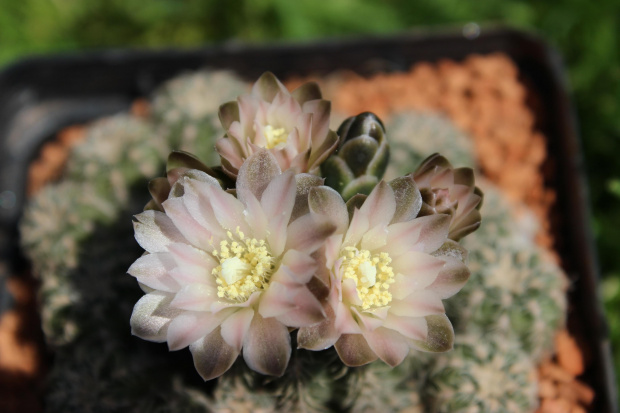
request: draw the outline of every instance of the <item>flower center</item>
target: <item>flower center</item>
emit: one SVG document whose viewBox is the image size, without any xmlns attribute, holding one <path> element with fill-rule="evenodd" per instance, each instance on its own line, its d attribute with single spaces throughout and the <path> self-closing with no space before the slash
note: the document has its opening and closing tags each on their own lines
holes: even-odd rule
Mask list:
<svg viewBox="0 0 620 413">
<path fill-rule="evenodd" d="M 244 303 L 255 291 L 263 290 L 268 286 L 270 277 L 274 268 L 273 259 L 267 246 L 265 240 L 258 240 L 254 238 L 246 238 L 243 233 L 237 228 L 234 235 L 230 231 L 226 232 L 229 239 L 220 241 L 219 249 L 213 250 L 213 255 L 219 259 L 220 265 L 213 269 L 212 273 L 216 278 L 218 297 Z"/>
<path fill-rule="evenodd" d="M 279 146 L 283 146 L 286 143 L 288 135 L 287 131 L 283 128 L 275 128 L 271 125 L 267 125 L 264 129 L 266 139 L 267 143 L 266 148 L 269 149 Z"/>
<path fill-rule="evenodd" d="M 359 250 L 354 247 L 345 247 L 341 255 L 343 261 L 341 265 L 341 269 L 343 273 L 343 279 L 352 279 L 356 284 L 358 295 L 362 302 L 361 308 L 365 310 L 385 306 L 391 302 L 392 298 L 392 294 L 388 291 L 391 284 L 394 283 L 394 272 L 390 265 L 391 259 L 388 254 L 384 252 L 375 254 L 371 254 L 369 250 Z"/>
</svg>

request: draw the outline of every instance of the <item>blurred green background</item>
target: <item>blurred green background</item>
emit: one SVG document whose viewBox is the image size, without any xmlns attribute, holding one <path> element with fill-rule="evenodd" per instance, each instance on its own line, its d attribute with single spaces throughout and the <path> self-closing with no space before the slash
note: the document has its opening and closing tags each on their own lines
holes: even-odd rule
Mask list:
<svg viewBox="0 0 620 413">
<path fill-rule="evenodd" d="M 0 64 L 4 65 L 25 55 L 113 47 L 191 47 L 225 41 L 264 42 L 274 40 L 303 40 L 341 35 L 366 34 L 386 34 L 413 28 L 453 25 L 457 27 L 468 22 L 503 24 L 536 32 L 560 51 L 567 67 L 578 116 L 588 172 L 594 228 L 603 275 L 602 292 L 615 345 L 615 363 L 620 373 L 620 283 L 620 163 L 614 160 L 620 148 L 620 1 L 550 0 L 543 2 L 480 0 L 473 2 L 458 0 L 294 0 L 149 0 L 0 0 Z"/>
</svg>

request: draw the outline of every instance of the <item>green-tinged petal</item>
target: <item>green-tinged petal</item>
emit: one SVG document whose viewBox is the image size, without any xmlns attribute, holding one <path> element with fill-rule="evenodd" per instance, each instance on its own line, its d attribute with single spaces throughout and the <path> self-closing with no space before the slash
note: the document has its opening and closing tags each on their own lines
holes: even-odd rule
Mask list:
<svg viewBox="0 0 620 413">
<path fill-rule="evenodd" d="M 325 216 L 336 226 L 336 233 L 344 233 L 348 227 L 349 220 L 348 217 L 347 208 L 340 194 L 330 187 L 324 186 L 311 188 L 308 197 L 309 208 L 312 213 Z"/>
<path fill-rule="evenodd" d="M 422 206 L 422 198 L 419 190 L 411 175 L 400 177 L 389 182 L 389 184 L 393 189 L 396 201 L 396 210 L 392 219 L 391 223 L 397 223 L 411 220 L 417 216 Z"/>
<path fill-rule="evenodd" d="M 466 263 L 468 255 L 468 251 L 462 246 L 458 243 L 453 240 L 448 239 L 441 247 L 431 254 L 436 257 L 448 257 L 456 259 L 463 263 Z"/>
<path fill-rule="evenodd" d="M 202 339 L 190 345 L 190 350 L 192 354 L 195 368 L 205 381 L 219 377 L 230 368 L 239 355 L 239 351 L 225 342 L 221 335 L 219 326 L 217 329 Z"/>
<path fill-rule="evenodd" d="M 250 368 L 262 374 L 276 376 L 282 376 L 288 364 L 291 354 L 290 335 L 287 327 L 280 323 L 274 318 L 264 318 L 257 312 L 253 318 L 243 344 L 243 356 L 246 363 Z"/>
<path fill-rule="evenodd" d="M 196 157 L 188 152 L 181 151 L 175 150 L 177 151 L 173 151 L 169 154 L 166 166 L 166 171 L 169 172 L 174 169 L 179 168 L 196 169 L 205 172 L 210 175 L 213 175 L 213 171 L 206 165 Z"/>
<path fill-rule="evenodd" d="M 263 192 L 269 183 L 273 178 L 282 172 L 275 157 L 269 151 L 262 149 L 250 156 L 244 163 L 240 169 L 237 181 L 237 190 L 249 190 L 256 198 L 260 200 Z M 239 191 L 239 195 L 242 195 L 243 191 Z"/>
<path fill-rule="evenodd" d="M 322 99 L 322 95 L 319 86 L 316 82 L 308 82 L 303 84 L 293 91 L 291 94 L 300 104 L 302 104 L 308 101 L 313 100 Z"/>
<path fill-rule="evenodd" d="M 350 222 L 353 217 L 353 216 L 355 209 L 360 209 L 367 198 L 367 195 L 363 194 L 357 194 L 349 198 L 349 199 L 346 203 L 348 213 Z"/>
<path fill-rule="evenodd" d="M 356 367 L 364 365 L 376 360 L 378 357 L 371 349 L 363 335 L 359 334 L 343 334 L 336 342 L 334 346 L 338 354 L 345 365 L 352 367 Z"/>
<path fill-rule="evenodd" d="M 159 210 L 161 210 L 161 203 L 167 199 L 171 189 L 171 187 L 167 179 L 163 177 L 159 177 L 149 181 L 148 188 L 151 195 Z"/>
<path fill-rule="evenodd" d="M 426 352 L 445 352 L 450 350 L 453 348 L 454 340 L 454 331 L 452 325 L 447 316 L 445 314 L 441 315 L 430 315 L 425 317 L 426 321 L 427 321 L 428 331 L 427 339 L 425 341 L 417 340 L 411 340 L 410 345 L 415 349 Z"/>
<path fill-rule="evenodd" d="M 302 173 L 304 174 L 297 174 L 295 178 L 297 187 L 296 190 L 295 203 L 291 217 L 291 222 L 303 215 L 309 213 L 308 196 L 309 191 L 313 188 L 323 185 L 324 180 L 325 179 L 312 174 Z"/>
<path fill-rule="evenodd" d="M 228 130 L 230 126 L 234 121 L 240 121 L 239 106 L 237 101 L 231 101 L 221 105 L 218 112 L 219 118 L 221 123 L 224 130 Z"/>
<path fill-rule="evenodd" d="M 279 92 L 288 93 L 287 89 L 282 84 L 273 73 L 269 72 L 264 72 L 260 77 L 255 83 L 252 89 L 252 94 L 259 97 L 264 100 L 268 102 L 272 102 L 277 94 Z"/>
</svg>

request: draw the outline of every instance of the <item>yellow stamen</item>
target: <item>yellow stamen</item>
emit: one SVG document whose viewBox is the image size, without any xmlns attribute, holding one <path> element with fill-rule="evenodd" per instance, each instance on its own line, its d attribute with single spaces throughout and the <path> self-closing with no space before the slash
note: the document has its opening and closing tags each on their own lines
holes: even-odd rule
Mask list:
<svg viewBox="0 0 620 413">
<path fill-rule="evenodd" d="M 278 145 L 282 146 L 286 143 L 288 135 L 287 131 L 283 128 L 277 128 L 277 129 L 270 125 L 267 125 L 264 129 L 265 136 L 267 143 L 265 148 L 270 149 L 278 146 Z"/>
<path fill-rule="evenodd" d="M 388 290 L 391 284 L 394 283 L 394 274 L 391 265 L 391 259 L 387 253 L 383 253 L 372 254 L 367 250 L 359 250 L 354 247 L 345 247 L 341 254 L 343 261 L 340 268 L 343 272 L 343 279 L 351 279 L 355 282 L 358 294 L 362 302 L 361 308 L 364 310 L 385 306 L 391 302 L 392 296 Z"/>
<path fill-rule="evenodd" d="M 213 250 L 213 256 L 219 259 L 220 265 L 213 269 L 212 273 L 215 277 L 218 290 L 218 297 L 244 303 L 255 291 L 263 290 L 268 286 L 269 280 L 274 268 L 273 260 L 265 240 L 258 240 L 254 238 L 246 238 L 238 227 L 233 235 L 229 230 L 227 234 L 229 240 L 222 240 L 218 249 Z"/>
</svg>

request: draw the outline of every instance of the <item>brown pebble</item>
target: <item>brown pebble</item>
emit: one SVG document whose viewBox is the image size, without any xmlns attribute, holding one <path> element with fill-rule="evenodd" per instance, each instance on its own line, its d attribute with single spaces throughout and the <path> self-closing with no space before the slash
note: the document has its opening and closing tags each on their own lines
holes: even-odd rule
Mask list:
<svg viewBox="0 0 620 413">
<path fill-rule="evenodd" d="M 563 369 L 571 374 L 575 377 L 581 375 L 584 371 L 584 361 L 580 350 L 575 341 L 566 330 L 564 330 L 557 333 L 555 337 L 555 343 L 558 363 Z"/>
</svg>

